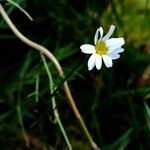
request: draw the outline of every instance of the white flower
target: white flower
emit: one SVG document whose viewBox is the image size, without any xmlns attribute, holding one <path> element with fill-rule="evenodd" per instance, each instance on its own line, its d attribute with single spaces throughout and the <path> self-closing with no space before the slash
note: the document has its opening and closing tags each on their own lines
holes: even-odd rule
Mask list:
<svg viewBox="0 0 150 150">
<path fill-rule="evenodd" d="M 111 26 L 108 32 L 104 37 L 103 34 L 103 29 L 102 27 L 98 28 L 95 34 L 94 41 L 95 45 L 94 46 L 89 44 L 84 44 L 80 46 L 81 51 L 84 53 L 88 54 L 92 54 L 89 59 L 88 62 L 88 70 L 91 70 L 96 66 L 97 69 L 100 70 L 102 66 L 102 60 L 103 60 L 105 65 L 107 68 L 112 67 L 113 63 L 112 60 L 118 59 L 120 56 L 119 52 L 120 53 L 124 51 L 124 49 L 120 46 L 124 45 L 124 38 L 111 38 L 109 37 L 113 34 L 115 27 L 116 26 L 112 25 Z"/>
</svg>

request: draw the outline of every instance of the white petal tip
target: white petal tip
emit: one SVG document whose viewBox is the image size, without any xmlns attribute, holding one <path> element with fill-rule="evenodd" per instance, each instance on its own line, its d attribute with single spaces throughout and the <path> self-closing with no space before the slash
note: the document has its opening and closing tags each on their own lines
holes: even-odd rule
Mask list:
<svg viewBox="0 0 150 150">
<path fill-rule="evenodd" d="M 110 64 L 107 66 L 105 67 L 110 68 L 114 65 Z"/>
<path fill-rule="evenodd" d="M 110 27 L 111 29 L 115 29 L 115 25 L 111 25 Z"/>
<path fill-rule="evenodd" d="M 97 70 L 100 70 L 102 68 L 97 68 Z"/>
<path fill-rule="evenodd" d="M 115 29 L 115 26 L 113 25 L 111 25 L 109 30 L 107 34 L 101 39 L 106 40 L 108 40 L 113 33 Z"/>
<path fill-rule="evenodd" d="M 109 68 L 113 67 L 111 66 L 107 67 Z"/>
<path fill-rule="evenodd" d="M 105 55 L 101 56 L 103 57 L 103 60 L 106 67 L 108 68 L 112 67 L 113 63 L 111 58 L 109 56 Z"/>
<path fill-rule="evenodd" d="M 81 52 L 88 54 L 91 54 L 95 52 L 95 49 L 93 45 L 88 44 L 84 44 L 80 46 Z"/>
<path fill-rule="evenodd" d="M 90 71 L 94 68 L 88 68 L 88 71 Z"/>
<path fill-rule="evenodd" d="M 120 38 L 120 42 L 122 43 L 123 46 L 125 43 L 125 42 L 124 38 Z"/>
</svg>

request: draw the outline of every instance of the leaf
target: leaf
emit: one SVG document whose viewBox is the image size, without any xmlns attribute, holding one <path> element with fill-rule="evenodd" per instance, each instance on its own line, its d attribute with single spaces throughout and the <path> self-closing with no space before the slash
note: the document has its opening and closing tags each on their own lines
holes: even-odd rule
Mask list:
<svg viewBox="0 0 150 150">
<path fill-rule="evenodd" d="M 77 52 L 77 50 L 74 50 L 74 48 L 72 44 L 69 44 L 61 48 L 57 49 L 56 49 L 54 53 L 56 53 L 54 55 L 56 56 L 59 61 L 65 59 L 69 57 Z"/>
<path fill-rule="evenodd" d="M 134 128 L 131 128 L 129 129 L 122 135 L 118 138 L 118 140 L 111 144 L 101 149 L 104 150 L 124 150 L 128 144 L 129 144 L 131 140 L 131 136 L 133 129 Z"/>
<path fill-rule="evenodd" d="M 150 108 L 147 103 L 147 102 L 144 101 L 144 113 L 147 125 L 147 126 L 150 132 Z"/>
</svg>

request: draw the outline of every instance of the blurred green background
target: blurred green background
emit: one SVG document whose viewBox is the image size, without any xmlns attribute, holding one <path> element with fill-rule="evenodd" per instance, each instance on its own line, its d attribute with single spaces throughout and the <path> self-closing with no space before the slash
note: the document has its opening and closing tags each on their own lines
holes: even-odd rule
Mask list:
<svg viewBox="0 0 150 150">
<path fill-rule="evenodd" d="M 62 66 L 76 103 L 95 142 L 104 150 L 150 150 L 150 66 L 150 0 L 90 0 L 60 0 L 56 1 L 52 0 L 14 0 L 34 18 L 32 22 L 18 9 L 5 1 L 1 2 L 10 17 L 19 30 L 30 39 L 48 48 L 58 59 Z M 67 146 L 58 126 L 53 123 L 53 112 L 49 90 L 48 79 L 39 52 L 22 43 L 10 30 L 2 18 L 0 20 L 0 144 L 1 150 L 24 150 L 28 149 L 33 150 L 67 150 Z M 114 61 L 113 67 L 108 69 L 103 66 L 100 71 L 94 70 L 89 72 L 87 69 L 87 61 L 89 56 L 81 53 L 80 46 L 85 43 L 94 43 L 94 36 L 96 29 L 101 25 L 107 33 L 111 24 L 116 25 L 116 30 L 112 37 L 119 37 L 121 36 L 125 38 L 124 52 L 118 60 Z M 47 60 L 55 85 L 58 90 L 55 94 L 58 110 L 63 124 L 74 150 L 91 150 L 90 146 L 78 122 L 69 106 L 61 84 L 62 79 L 59 77 L 55 68 L 51 62 Z M 29 145 L 26 144 L 25 138 L 29 139 Z M 38 91 L 36 88 L 37 84 L 39 87 Z"/>
</svg>

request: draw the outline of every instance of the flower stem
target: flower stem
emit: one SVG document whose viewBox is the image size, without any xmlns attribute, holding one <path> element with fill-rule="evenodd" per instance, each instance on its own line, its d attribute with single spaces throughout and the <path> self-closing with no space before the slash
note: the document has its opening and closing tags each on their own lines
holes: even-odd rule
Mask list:
<svg viewBox="0 0 150 150">
<path fill-rule="evenodd" d="M 95 150 L 100 150 L 100 148 L 98 148 L 97 144 L 94 142 L 86 126 L 85 125 L 84 121 L 83 120 L 81 116 L 79 119 L 79 122 L 83 129 L 86 135 L 87 139 L 88 139 L 90 144 L 91 144 L 91 147 Z"/>
<path fill-rule="evenodd" d="M 0 5 L 0 13 L 7 24 L 16 36 L 24 43 L 33 48 L 37 50 L 48 57 L 52 62 L 55 66 L 58 72 L 60 77 L 64 75 L 63 71 L 61 67 L 61 66 L 58 61 L 53 54 L 44 47 L 43 46 L 36 43 L 32 41 L 26 37 L 21 33 L 20 32 L 15 26 L 12 22 L 3 8 L 1 4 Z M 68 101 L 77 119 L 79 120 L 80 124 L 84 131 L 86 136 L 90 143 L 92 148 L 95 150 L 99 149 L 96 144 L 93 140 L 91 136 L 89 136 L 90 134 L 87 129 L 85 123 L 83 121 L 79 111 L 78 110 L 75 103 L 69 88 L 67 81 L 66 80 L 63 84 L 64 88 L 64 90 L 68 99 Z"/>
<path fill-rule="evenodd" d="M 54 111 L 54 115 L 56 120 L 56 124 L 57 122 L 59 126 L 61 131 L 68 146 L 69 150 L 72 150 L 72 147 L 66 133 L 64 128 L 61 122 L 57 108 L 55 98 L 53 95 L 52 100 L 52 107 Z M 44 56 L 44 55 L 41 54 L 41 58 L 44 64 L 45 69 L 47 73 L 49 79 L 50 91 L 51 95 L 53 92 L 54 88 L 52 76 L 49 68 L 48 67 L 46 60 Z"/>
<path fill-rule="evenodd" d="M 22 131 L 23 136 L 27 147 L 29 148 L 29 141 L 28 136 L 24 127 L 22 115 L 21 109 L 19 103 L 17 106 L 17 112 L 20 125 L 21 125 Z"/>
<path fill-rule="evenodd" d="M 15 2 L 11 0 L 5 0 L 10 3 L 16 7 L 22 12 L 32 21 L 33 21 L 33 19 L 28 12 L 21 7 Z"/>
</svg>

